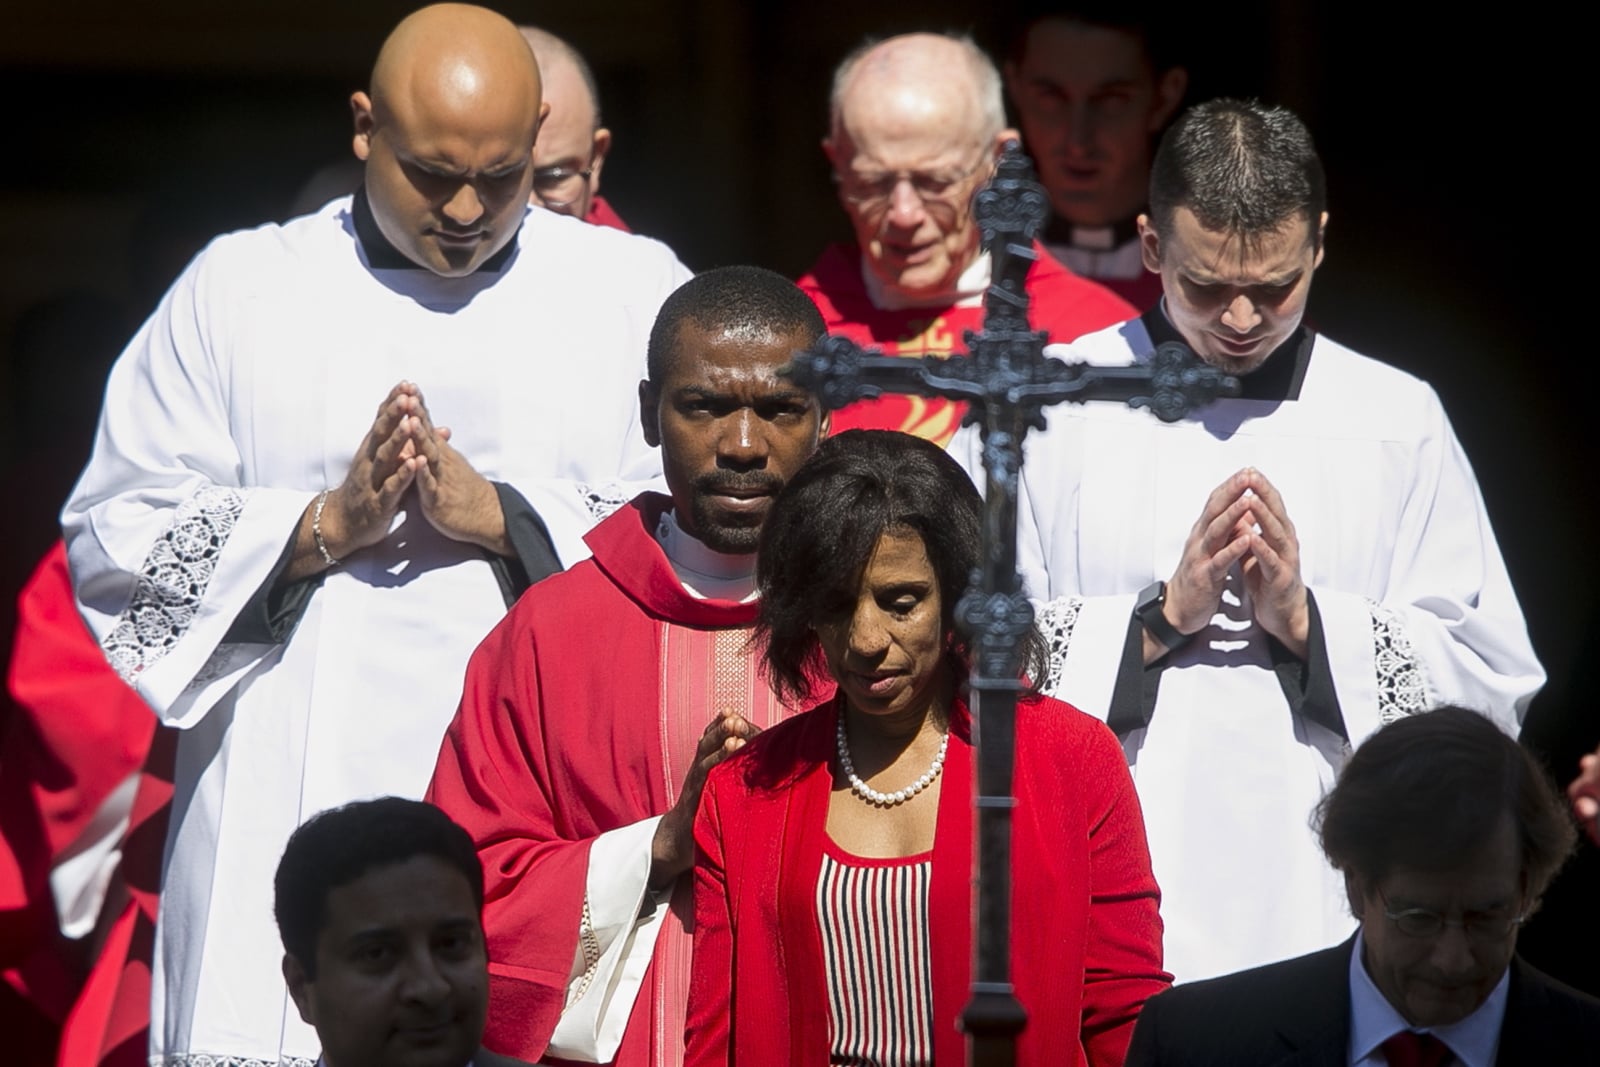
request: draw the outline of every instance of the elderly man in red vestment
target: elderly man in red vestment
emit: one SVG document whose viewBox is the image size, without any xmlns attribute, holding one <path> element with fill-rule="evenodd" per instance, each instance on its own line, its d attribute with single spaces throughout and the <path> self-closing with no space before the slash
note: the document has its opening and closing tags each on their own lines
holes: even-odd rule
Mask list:
<svg viewBox="0 0 1600 1067">
<path fill-rule="evenodd" d="M 542 1056 L 653 1067 L 681 1064 L 692 928 L 692 823 L 706 772 L 758 730 L 786 716 L 746 648 L 756 614 L 753 551 L 772 499 L 814 449 L 827 424 L 814 397 L 777 375 L 794 352 L 825 332 L 821 316 L 797 288 L 769 270 L 732 266 L 697 276 L 665 300 L 649 339 L 648 378 L 639 388 L 646 439 L 660 448 L 670 497 L 646 492 L 596 527 L 586 538 L 594 557 L 531 588 L 471 658 L 461 707 L 444 741 L 428 797 L 473 833 L 488 877 L 484 915 L 490 958 L 491 1002 L 484 1044 L 492 1050 L 531 1060 Z"/>
<path fill-rule="evenodd" d="M 832 332 L 899 356 L 949 356 L 964 348 L 963 331 L 981 326 L 983 294 L 990 281 L 990 264 L 971 210 L 974 195 L 990 176 L 1000 149 L 1018 133 L 1005 127 L 1000 76 L 991 60 L 967 38 L 922 33 L 895 37 L 857 50 L 842 62 L 834 76 L 830 132 L 822 146 L 832 164 L 840 202 L 851 221 L 857 242 L 828 247 L 799 285 L 817 303 Z M 1130 318 L 1135 309 L 1105 288 L 1079 277 L 1036 245 L 1040 257 L 1027 277 L 1031 323 L 1060 343 Z M 965 405 L 948 400 L 887 395 L 853 404 L 833 414 L 833 429 L 876 428 L 904 430 L 946 444 L 957 428 Z"/>
</svg>

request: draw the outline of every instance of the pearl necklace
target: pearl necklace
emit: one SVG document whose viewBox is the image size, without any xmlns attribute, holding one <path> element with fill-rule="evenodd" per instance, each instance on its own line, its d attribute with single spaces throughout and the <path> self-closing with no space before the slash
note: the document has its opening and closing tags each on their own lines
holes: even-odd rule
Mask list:
<svg viewBox="0 0 1600 1067">
<path fill-rule="evenodd" d="M 886 807 L 896 806 L 909 800 L 928 787 L 941 773 L 947 750 L 949 735 L 948 730 L 943 736 L 937 753 L 929 769 L 908 787 L 892 793 L 880 792 L 867 785 L 856 773 L 848 750 L 843 712 L 841 708 L 836 731 L 837 749 L 841 767 L 854 792 L 875 805 Z"/>
</svg>

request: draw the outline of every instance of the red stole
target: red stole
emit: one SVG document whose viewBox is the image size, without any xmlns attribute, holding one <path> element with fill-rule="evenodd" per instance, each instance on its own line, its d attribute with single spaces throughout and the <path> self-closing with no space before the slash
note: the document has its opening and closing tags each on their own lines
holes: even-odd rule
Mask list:
<svg viewBox="0 0 1600 1067">
<path fill-rule="evenodd" d="M 685 627 L 661 621 L 661 754 L 666 773 L 663 783 L 670 805 L 675 802 L 711 713 L 733 710 L 764 730 L 788 715 L 758 671 L 758 660 L 746 651 L 753 628 L 710 630 Z M 683 1061 L 683 1035 L 692 960 L 694 915 L 692 878 L 684 877 L 675 885 L 670 910 L 658 937 L 649 978 L 639 998 L 653 997 L 658 1024 L 652 1028 L 652 1065 L 679 1067 Z"/>
</svg>

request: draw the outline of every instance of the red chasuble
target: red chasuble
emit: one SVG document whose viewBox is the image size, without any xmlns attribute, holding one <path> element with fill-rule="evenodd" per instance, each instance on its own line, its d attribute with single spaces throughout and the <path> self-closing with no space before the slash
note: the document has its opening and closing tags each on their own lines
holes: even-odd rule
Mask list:
<svg viewBox="0 0 1600 1067">
<path fill-rule="evenodd" d="M 149 971 L 161 853 L 171 795 L 172 731 L 158 729 L 155 714 L 115 673 L 76 609 L 63 546 L 59 541 L 39 564 L 21 594 L 8 677 L 10 706 L 0 751 L 0 957 L 4 980 L 62 1025 L 59 1062 L 74 1064 L 145 1063 L 150 994 Z M 51 869 L 70 853 L 112 792 L 142 767 L 124 840 L 122 865 L 109 894 L 115 917 L 86 982 L 77 971 L 76 951 L 59 938 L 49 879 Z"/>
<path fill-rule="evenodd" d="M 1011 975 L 1028 1020 L 1017 1051 L 1020 1067 L 1121 1066 L 1142 1002 L 1171 983 L 1162 966 L 1159 894 L 1151 870 L 1138 802 L 1120 745 L 1105 725 L 1056 700 L 1038 698 L 1018 704 L 1012 850 Z M 833 775 L 837 706 L 832 700 L 762 735 L 710 774 L 696 821 L 696 948 L 689 1009 L 688 1062 L 693 1067 L 741 1064 L 826 1064 L 830 1053 L 825 965 L 815 903 Z M 934 1063 L 965 1063 L 965 1038 L 956 1023 L 969 998 L 974 946 L 972 885 L 976 778 L 968 712 L 958 703 L 942 777 L 928 908 Z"/>
<path fill-rule="evenodd" d="M 883 311 L 872 304 L 863 279 L 861 251 L 855 244 L 830 245 L 807 275 L 796 283 L 820 309 L 830 332 L 896 356 L 947 356 L 966 349 L 965 331 L 982 327 L 982 305 L 941 309 L 917 308 Z M 1049 330 L 1051 342 L 1066 343 L 1084 334 L 1130 319 L 1138 313 L 1131 305 L 1102 286 L 1072 272 L 1035 243 L 1038 259 L 1029 270 L 1026 287 L 1030 297 L 1029 322 L 1035 329 Z M 832 414 L 831 433 L 854 428 L 897 429 L 946 444 L 959 426 L 966 404 L 938 398 L 887 395 L 877 399 L 859 401 Z"/>
<path fill-rule="evenodd" d="M 733 709 L 764 728 L 786 715 L 745 650 L 757 609 L 753 603 L 695 599 L 683 589 L 653 534 L 670 499 L 647 492 L 600 524 L 586 538 L 594 557 L 532 587 L 472 655 L 460 709 L 444 740 L 428 798 L 469 830 L 477 844 L 486 874 L 485 926 L 490 958 L 490 1003 L 484 1043 L 491 1050 L 533 1061 L 543 1053 L 558 1021 L 578 945 L 591 841 L 600 834 L 665 813 L 675 800 L 704 729 L 716 710 Z M 693 913 L 690 878 L 681 879 L 614 1063 L 652 1066 L 680 1063 Z"/>
</svg>

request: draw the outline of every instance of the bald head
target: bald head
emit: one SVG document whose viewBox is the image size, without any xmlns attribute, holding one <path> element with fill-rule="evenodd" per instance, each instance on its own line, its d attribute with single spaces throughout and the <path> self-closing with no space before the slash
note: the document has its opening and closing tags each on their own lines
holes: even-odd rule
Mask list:
<svg viewBox="0 0 1600 1067">
<path fill-rule="evenodd" d="M 834 135 L 853 124 L 882 114 L 910 121 L 934 119 L 975 140 L 991 140 L 1005 126 L 1000 75 L 992 61 L 969 38 L 918 32 L 864 45 L 846 58 L 835 71 L 831 104 L 831 124 Z"/>
<path fill-rule="evenodd" d="M 516 231 L 531 179 L 530 155 L 542 113 L 540 73 L 531 51 L 512 23 L 487 9 L 465 4 L 439 4 L 422 9 L 403 20 L 385 41 L 373 69 L 369 91 L 352 95 L 356 155 L 366 163 L 366 191 L 375 218 L 384 236 L 405 256 L 438 274 L 453 276 L 469 273 L 505 246 Z"/>
<path fill-rule="evenodd" d="M 1005 129 L 1000 77 L 992 61 L 967 38 L 932 34 L 910 34 L 863 46 L 844 60 L 835 72 L 830 133 L 823 146 L 834 168 L 842 207 L 850 217 L 869 270 L 885 294 L 900 302 L 935 307 L 954 298 L 961 275 L 979 255 L 979 234 L 970 210 L 973 193 L 989 177 L 1000 146 L 1016 132 Z"/>
<path fill-rule="evenodd" d="M 514 25 L 502 16 L 474 5 L 447 3 L 428 6 L 403 19 L 383 44 L 372 72 L 369 93 L 381 121 L 387 111 L 408 116 L 419 110 L 435 111 L 460 121 L 488 103 L 507 111 L 518 112 L 531 137 L 540 106 L 541 88 L 539 68 Z"/>
<path fill-rule="evenodd" d="M 591 128 L 600 124 L 600 111 L 598 87 L 592 69 L 582 55 L 567 41 L 539 27 L 521 24 L 518 29 L 532 51 L 542 76 L 545 99 L 551 103 L 553 112 L 564 106 L 587 119 Z"/>
<path fill-rule="evenodd" d="M 526 25 L 519 27 L 540 68 L 549 111 L 533 150 L 534 181 L 531 203 L 582 218 L 587 215 L 600 184 L 600 172 L 612 141 L 610 131 L 602 127 L 597 85 L 592 70 L 581 54 L 563 39 L 540 28 Z"/>
</svg>

